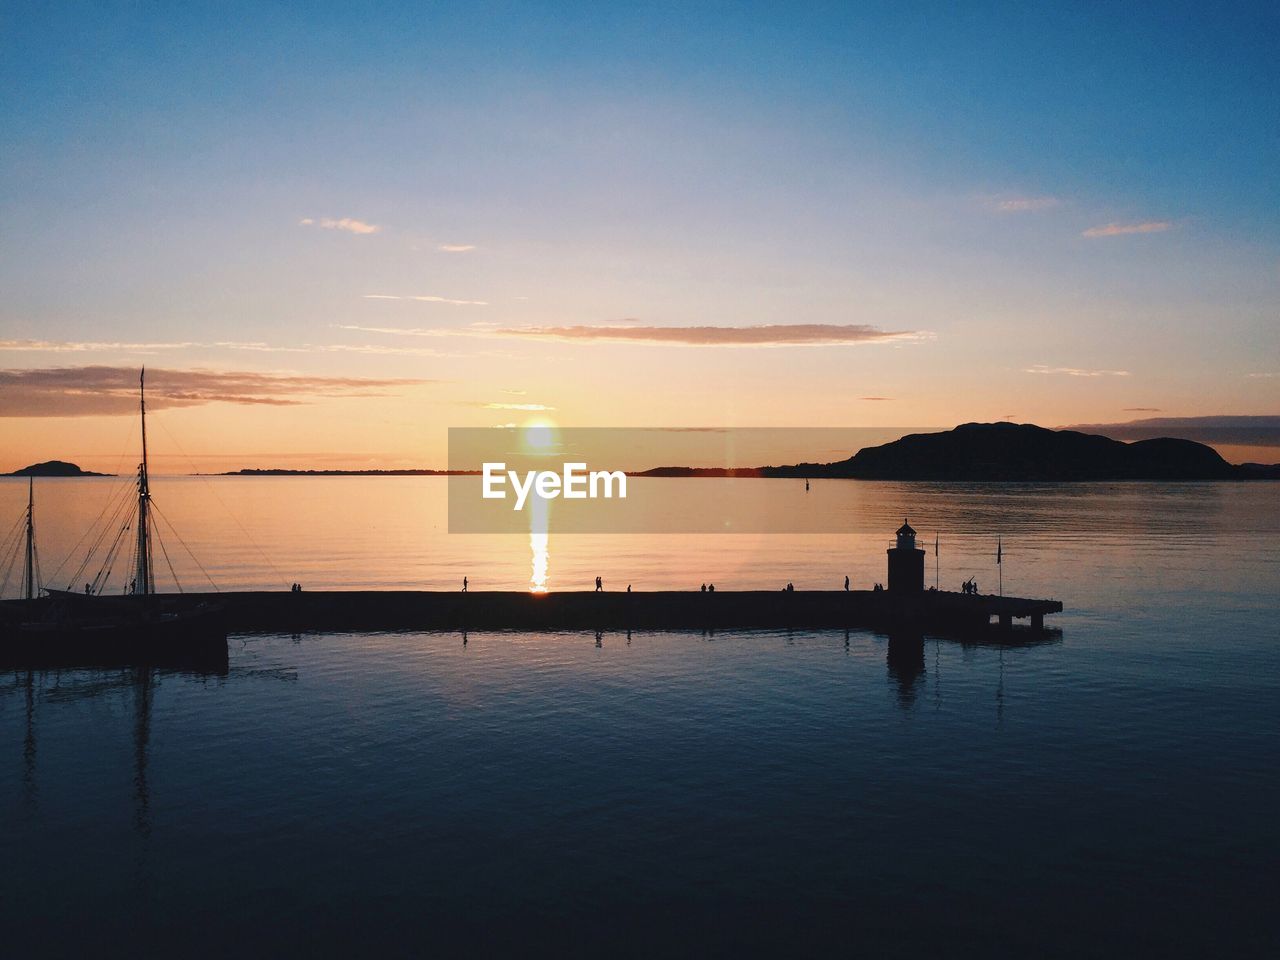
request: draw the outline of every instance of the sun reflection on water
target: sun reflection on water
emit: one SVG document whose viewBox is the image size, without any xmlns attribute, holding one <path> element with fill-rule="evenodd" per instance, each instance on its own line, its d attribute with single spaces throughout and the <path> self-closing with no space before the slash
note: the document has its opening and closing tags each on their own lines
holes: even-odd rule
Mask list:
<svg viewBox="0 0 1280 960">
<path fill-rule="evenodd" d="M 532 570 L 529 590 L 534 593 L 548 593 L 549 543 L 549 522 L 550 502 L 535 492 L 530 498 L 530 544 L 532 556 Z M 522 448 L 526 453 L 544 457 L 550 456 L 560 447 L 559 434 L 553 422 L 545 418 L 534 418 L 523 425 L 520 436 Z"/>
<path fill-rule="evenodd" d="M 532 555 L 532 570 L 530 591 L 534 593 L 544 593 L 548 591 L 548 563 L 549 559 L 548 546 L 549 537 L 546 532 L 530 532 L 530 543 Z"/>
<path fill-rule="evenodd" d="M 549 521 L 550 503 L 545 499 L 535 495 L 530 500 L 530 542 L 532 557 L 531 592 L 544 593 L 548 591 L 549 546 Z"/>
</svg>

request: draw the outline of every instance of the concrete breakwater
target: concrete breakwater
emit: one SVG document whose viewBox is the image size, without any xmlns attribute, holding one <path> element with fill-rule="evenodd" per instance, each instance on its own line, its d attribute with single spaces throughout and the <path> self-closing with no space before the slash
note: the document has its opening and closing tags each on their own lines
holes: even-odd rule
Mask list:
<svg viewBox="0 0 1280 960">
<path fill-rule="evenodd" d="M 961 633 L 1011 626 L 1015 619 L 1024 619 L 1032 629 L 1044 629 L 1044 616 L 1062 611 L 1062 602 L 927 590 L 902 594 L 889 591 L 672 591 L 632 592 L 596 591 L 536 593 L 517 591 L 310 591 L 302 590 L 172 594 L 144 598 L 176 612 L 206 604 L 220 608 L 227 632 L 370 630 L 461 630 L 502 629 L 543 630 L 840 628 L 851 627 L 889 628 L 912 627 L 931 631 Z M 105 614 L 126 613 L 141 597 L 95 597 L 93 606 Z M 49 600 L 11 602 L 10 614 L 22 619 L 39 617 Z"/>
</svg>

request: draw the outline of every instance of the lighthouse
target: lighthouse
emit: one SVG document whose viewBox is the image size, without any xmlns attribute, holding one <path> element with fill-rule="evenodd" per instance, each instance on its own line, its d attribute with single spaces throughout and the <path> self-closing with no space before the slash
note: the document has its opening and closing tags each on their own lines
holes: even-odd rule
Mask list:
<svg viewBox="0 0 1280 960">
<path fill-rule="evenodd" d="M 887 549 L 888 563 L 888 590 L 893 593 L 905 594 L 922 592 L 924 588 L 925 551 L 916 546 L 916 532 L 904 519 L 904 524 L 896 532 L 896 546 Z"/>
</svg>

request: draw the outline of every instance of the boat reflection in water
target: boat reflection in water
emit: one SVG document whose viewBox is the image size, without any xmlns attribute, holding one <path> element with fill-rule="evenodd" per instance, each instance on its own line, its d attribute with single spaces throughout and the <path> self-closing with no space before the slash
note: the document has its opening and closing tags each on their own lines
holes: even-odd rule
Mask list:
<svg viewBox="0 0 1280 960">
<path fill-rule="evenodd" d="M 130 699 L 133 766 L 133 819 L 135 828 L 143 837 L 150 833 L 151 792 L 148 774 L 153 705 L 157 687 L 169 679 L 200 683 L 225 680 L 230 672 L 225 647 L 222 656 L 207 657 L 204 663 L 192 663 L 181 669 L 145 665 L 116 669 L 78 669 L 69 671 L 32 669 L 18 670 L 9 674 L 9 682 L 0 688 L 0 697 L 16 693 L 22 697 L 25 727 L 22 749 L 22 803 L 33 814 L 39 807 L 39 723 L 43 705 L 62 705 L 124 694 Z"/>
</svg>

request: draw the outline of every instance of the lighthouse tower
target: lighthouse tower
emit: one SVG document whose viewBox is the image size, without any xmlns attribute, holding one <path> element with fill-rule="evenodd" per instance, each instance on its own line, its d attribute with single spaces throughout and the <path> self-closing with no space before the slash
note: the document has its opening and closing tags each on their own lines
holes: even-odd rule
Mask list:
<svg viewBox="0 0 1280 960">
<path fill-rule="evenodd" d="M 925 551 L 916 546 L 916 532 L 904 519 L 904 524 L 896 532 L 896 546 L 887 550 L 888 562 L 888 588 L 890 592 L 902 594 L 923 592 L 924 586 Z"/>
</svg>

